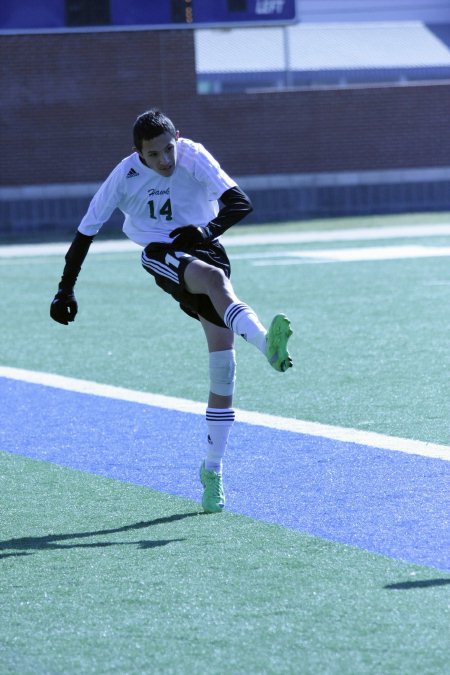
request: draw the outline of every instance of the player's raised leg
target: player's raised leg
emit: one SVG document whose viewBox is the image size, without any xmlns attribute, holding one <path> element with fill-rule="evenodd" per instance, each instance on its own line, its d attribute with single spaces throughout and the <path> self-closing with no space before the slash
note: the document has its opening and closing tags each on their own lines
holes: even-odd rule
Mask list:
<svg viewBox="0 0 450 675">
<path fill-rule="evenodd" d="M 184 280 L 188 291 L 194 294 L 207 294 L 216 310 L 228 328 L 258 348 L 266 357 L 272 367 L 279 372 L 284 372 L 293 365 L 292 360 L 287 348 L 288 341 L 293 332 L 288 318 L 283 314 L 277 314 L 272 321 L 268 332 L 261 323 L 255 311 L 237 297 L 230 281 L 221 270 L 199 260 L 195 260 L 187 265 L 184 274 Z"/>
</svg>

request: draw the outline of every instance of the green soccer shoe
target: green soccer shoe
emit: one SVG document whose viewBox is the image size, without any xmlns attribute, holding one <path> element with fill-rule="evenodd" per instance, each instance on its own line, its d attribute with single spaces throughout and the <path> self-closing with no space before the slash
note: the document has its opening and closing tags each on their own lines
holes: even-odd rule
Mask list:
<svg viewBox="0 0 450 675">
<path fill-rule="evenodd" d="M 210 471 L 206 470 L 204 461 L 203 461 L 200 468 L 200 479 L 204 489 L 202 500 L 202 505 L 205 513 L 215 513 L 220 512 L 223 510 L 225 503 L 225 498 L 222 479 L 222 474 L 214 471 Z"/>
<path fill-rule="evenodd" d="M 289 319 L 283 314 L 277 314 L 272 321 L 266 336 L 266 356 L 271 366 L 279 372 L 284 372 L 294 364 L 287 349 L 287 343 L 292 333 L 291 325 Z"/>
</svg>

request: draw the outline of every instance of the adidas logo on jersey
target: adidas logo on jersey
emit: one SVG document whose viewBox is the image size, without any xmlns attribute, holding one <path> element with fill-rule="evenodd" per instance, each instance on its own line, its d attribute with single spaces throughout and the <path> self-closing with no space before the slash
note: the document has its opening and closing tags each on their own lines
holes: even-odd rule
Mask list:
<svg viewBox="0 0 450 675">
<path fill-rule="evenodd" d="M 131 178 L 139 175 L 139 173 L 133 168 L 131 168 L 127 174 L 126 178 Z"/>
</svg>

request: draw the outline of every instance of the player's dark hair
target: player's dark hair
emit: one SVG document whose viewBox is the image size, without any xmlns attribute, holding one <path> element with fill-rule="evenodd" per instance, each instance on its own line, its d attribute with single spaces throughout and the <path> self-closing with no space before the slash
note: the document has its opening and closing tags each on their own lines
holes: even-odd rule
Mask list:
<svg viewBox="0 0 450 675">
<path fill-rule="evenodd" d="M 174 138 L 176 134 L 176 130 L 174 125 L 170 119 L 163 113 L 156 109 L 151 109 L 139 115 L 134 124 L 133 131 L 133 137 L 134 145 L 138 150 L 142 149 L 143 140 L 150 140 L 166 132 L 170 133 Z"/>
</svg>

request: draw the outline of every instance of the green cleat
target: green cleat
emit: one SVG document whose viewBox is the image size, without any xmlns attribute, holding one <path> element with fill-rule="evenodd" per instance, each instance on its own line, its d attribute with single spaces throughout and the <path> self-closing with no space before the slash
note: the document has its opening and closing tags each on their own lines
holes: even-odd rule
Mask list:
<svg viewBox="0 0 450 675">
<path fill-rule="evenodd" d="M 279 372 L 284 372 L 294 364 L 287 349 L 287 342 L 293 331 L 292 331 L 289 319 L 283 314 L 277 314 L 272 321 L 266 336 L 266 356 L 271 366 Z"/>
<path fill-rule="evenodd" d="M 225 503 L 225 498 L 222 479 L 222 474 L 206 470 L 204 461 L 203 461 L 200 468 L 200 479 L 204 489 L 202 500 L 202 505 L 205 512 L 210 513 L 220 512 L 223 510 Z"/>
</svg>

